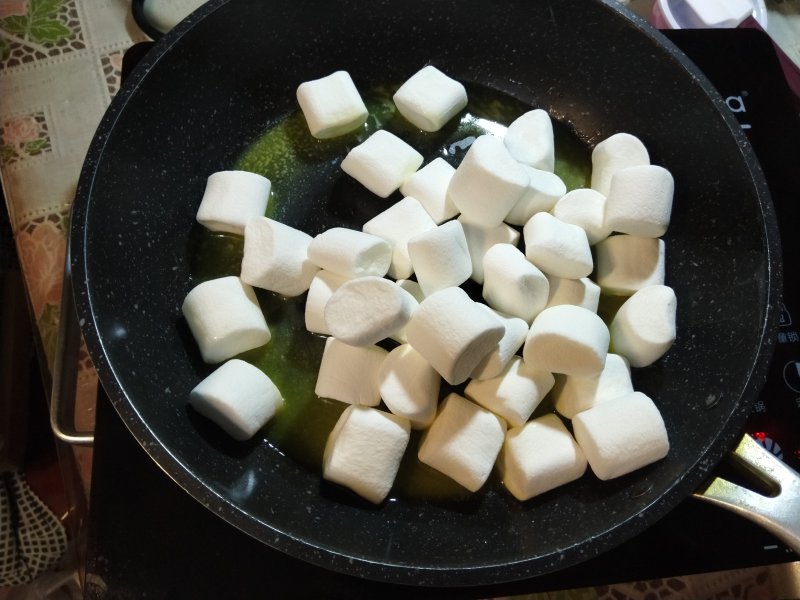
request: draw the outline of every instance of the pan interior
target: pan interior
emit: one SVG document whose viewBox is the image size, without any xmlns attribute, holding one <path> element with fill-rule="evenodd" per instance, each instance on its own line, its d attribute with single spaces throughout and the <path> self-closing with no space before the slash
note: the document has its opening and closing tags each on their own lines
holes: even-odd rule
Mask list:
<svg viewBox="0 0 800 600">
<path fill-rule="evenodd" d="M 409 2 L 272 3 L 212 2 L 164 39 L 137 69 L 111 107 L 90 149 L 73 211 L 71 238 L 76 300 L 90 351 L 108 395 L 134 435 L 166 472 L 210 509 L 256 538 L 300 558 L 354 575 L 406 583 L 464 585 L 505 581 L 552 570 L 589 557 L 635 534 L 659 517 L 697 486 L 735 439 L 762 380 L 769 353 L 765 340 L 776 292 L 775 224 L 759 169 L 723 104 L 695 69 L 640 22 L 601 1 Z M 295 113 L 294 91 L 299 83 L 344 68 L 360 88 L 394 85 L 430 63 L 474 89 L 485 90 L 515 107 L 543 108 L 579 139 L 586 152 L 598 141 L 621 130 L 638 135 L 649 149 L 652 162 L 670 169 L 677 183 L 673 219 L 667 235 L 667 279 L 679 300 L 678 340 L 666 358 L 636 374 L 635 387 L 655 398 L 663 413 L 673 447 L 665 460 L 621 479 L 601 483 L 591 476 L 522 504 L 492 485 L 465 500 L 397 498 L 375 509 L 324 485 L 315 471 L 261 436 L 249 443 L 235 444 L 193 416 L 186 406 L 189 391 L 210 370 L 200 359 L 180 314 L 180 303 L 196 281 L 211 274 L 198 264 L 198 244 L 212 244 L 193 223 L 207 175 L 247 161 L 248 149 Z M 303 202 L 276 203 L 275 215 L 314 234 L 331 225 L 366 220 L 358 201 L 341 203 L 353 188 L 332 168 Z M 299 356 L 309 353 L 308 345 L 294 344 L 288 349 Z M 277 301 L 270 310 L 287 310 Z"/>
<path fill-rule="evenodd" d="M 241 154 L 232 167 L 270 177 L 272 193 L 266 216 L 314 235 L 335 226 L 356 229 L 402 197 L 399 192 L 387 199 L 378 198 L 352 178 L 342 176 L 340 162 L 350 149 L 379 129 L 390 131 L 424 154 L 426 163 L 441 158 L 456 168 L 474 140 L 481 135 L 503 135 L 508 124 L 530 109 L 527 105 L 489 89 L 473 86 L 468 90 L 469 106 L 444 129 L 434 133 L 419 132 L 395 111 L 391 93 L 402 81 L 363 92 L 371 115 L 366 126 L 354 133 L 324 142 L 311 137 L 302 114 L 296 110 L 265 133 Z M 326 337 L 307 332 L 305 321 L 305 295 L 289 298 L 261 290 L 255 291 L 272 333 L 271 343 L 243 354 L 239 357 L 259 367 L 277 384 L 287 402 L 270 422 L 265 433 L 269 442 L 308 468 L 320 472 L 325 441 L 347 404 L 316 397 L 315 384 Z M 192 280 L 196 282 L 239 274 L 244 246 L 241 236 L 210 231 L 196 224 L 191 232 Z M 395 497 L 409 499 L 463 499 L 471 494 L 447 477 L 414 459 L 421 436 L 415 431 L 395 485 Z M 591 177 L 591 151 L 566 124 L 554 122 L 557 149 L 555 171 L 571 189 L 589 187 Z M 483 301 L 480 285 L 470 281 L 462 285 L 476 301 Z M 464 395 L 465 384 L 452 386 L 443 381 L 439 397 L 455 392 Z M 535 416 L 554 411 L 552 403 L 543 402 Z M 380 345 L 389 351 L 400 342 L 385 339 Z"/>
</svg>

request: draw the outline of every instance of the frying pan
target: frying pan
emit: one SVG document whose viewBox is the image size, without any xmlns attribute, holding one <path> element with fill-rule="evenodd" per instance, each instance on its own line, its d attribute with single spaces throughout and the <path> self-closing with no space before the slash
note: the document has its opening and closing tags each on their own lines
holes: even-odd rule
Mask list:
<svg viewBox="0 0 800 600">
<path fill-rule="evenodd" d="M 70 250 L 75 300 L 84 336 L 103 385 L 128 428 L 157 464 L 191 495 L 223 519 L 272 547 L 324 567 L 365 578 L 420 585 L 475 585 L 514 580 L 562 568 L 605 551 L 645 529 L 700 486 L 734 444 L 766 374 L 780 286 L 779 249 L 775 219 L 764 179 L 745 138 L 704 76 L 669 41 L 611 0 L 409 0 L 254 2 L 215 0 L 204 6 L 162 39 L 137 67 L 107 111 L 88 152 L 72 213 Z M 330 491 L 316 471 L 287 455 L 262 435 L 249 444 L 232 444 L 194 418 L 186 406 L 189 391 L 212 369 L 199 359 L 180 314 L 181 301 L 198 280 L 193 264 L 194 216 L 209 173 L 233 167 L 250 145 L 296 110 L 294 91 L 299 83 L 345 68 L 360 87 L 398 84 L 429 62 L 463 83 L 529 108 L 543 107 L 586 148 L 622 130 L 642 138 L 654 162 L 671 170 L 677 184 L 673 217 L 667 236 L 667 279 L 679 299 L 678 337 L 672 350 L 656 365 L 636 372 L 635 386 L 657 400 L 673 446 L 665 460 L 614 481 L 601 482 L 592 475 L 521 504 L 494 482 L 469 499 L 455 502 L 396 497 L 376 508 Z M 279 218 L 314 235 L 335 223 L 360 227 L 367 212 L 385 207 L 365 204 L 345 176 L 330 168 L 282 205 Z"/>
</svg>

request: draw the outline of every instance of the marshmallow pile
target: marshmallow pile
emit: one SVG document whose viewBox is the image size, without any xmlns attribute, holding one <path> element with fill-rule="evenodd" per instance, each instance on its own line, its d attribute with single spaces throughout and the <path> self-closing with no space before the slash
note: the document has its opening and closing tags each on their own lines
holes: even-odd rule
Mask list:
<svg viewBox="0 0 800 600">
<path fill-rule="evenodd" d="M 429 162 L 408 143 L 389 131 L 378 130 L 344 156 L 342 170 L 379 198 L 402 197 L 358 229 L 332 228 L 314 237 L 264 216 L 270 182 L 256 174 L 233 171 L 212 174 L 196 219 L 207 228 L 244 234 L 241 274 L 200 284 L 187 295 L 182 311 L 207 363 L 227 362 L 191 393 L 194 406 L 240 440 L 255 433 L 283 402 L 271 382 L 242 373 L 234 355 L 269 342 L 269 332 L 252 287 L 291 297 L 305 295 L 306 330 L 327 337 L 316 383 L 316 395 L 349 405 L 331 432 L 324 451 L 323 476 L 376 504 L 386 500 L 414 430 L 422 431 L 417 458 L 472 491 L 480 490 L 496 466 L 508 491 L 522 501 L 582 477 L 588 466 L 600 480 L 618 477 L 665 457 L 669 447 L 665 424 L 653 400 L 633 389 L 630 368 L 650 365 L 667 352 L 675 338 L 676 298 L 664 281 L 665 234 L 672 210 L 673 178 L 665 168 L 652 164 L 644 144 L 631 134 L 617 133 L 597 144 L 592 154 L 591 188 L 569 190 L 554 171 L 555 142 L 549 113 L 533 109 L 509 124 L 505 136 L 479 135 L 456 168 L 440 157 Z M 359 129 L 367 118 L 362 99 L 347 72 L 300 84 L 296 97 L 313 136 L 324 139 Z M 429 65 L 402 84 L 393 98 L 398 112 L 421 131 L 436 132 L 468 106 L 465 86 Z M 601 293 L 627 298 L 608 326 L 597 313 Z M 531 418 L 546 396 L 558 412 Z M 481 298 L 471 297 L 461 285 L 470 280 L 481 286 Z"/>
</svg>

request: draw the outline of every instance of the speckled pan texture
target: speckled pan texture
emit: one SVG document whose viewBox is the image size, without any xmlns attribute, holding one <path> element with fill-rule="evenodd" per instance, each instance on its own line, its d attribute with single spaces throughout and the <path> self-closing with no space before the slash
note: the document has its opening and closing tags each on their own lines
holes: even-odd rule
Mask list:
<svg viewBox="0 0 800 600">
<path fill-rule="evenodd" d="M 212 1 L 160 41 L 134 72 L 104 118 L 86 159 L 73 212 L 71 245 L 75 293 L 84 333 L 104 386 L 130 430 L 157 463 L 202 504 L 243 531 L 287 553 L 325 567 L 368 578 L 419 585 L 474 585 L 513 580 L 558 569 L 603 552 L 647 527 L 696 489 L 740 436 L 745 416 L 765 377 L 780 286 L 777 228 L 766 186 L 748 143 L 705 78 L 664 38 L 612 0 L 466 0 L 232 2 Z M 429 62 L 457 79 L 546 110 L 575 130 L 587 147 L 620 130 L 640 136 L 654 161 L 674 173 L 677 193 L 667 240 L 667 279 L 679 298 L 678 340 L 666 358 L 636 374 L 636 387 L 658 399 L 673 446 L 666 460 L 615 481 L 600 482 L 589 473 L 580 480 L 522 504 L 493 484 L 469 500 L 457 503 L 395 500 L 375 508 L 326 492 L 319 474 L 275 450 L 263 436 L 239 446 L 204 431 L 187 413 L 188 392 L 211 369 L 200 360 L 180 315 L 180 303 L 193 284 L 190 236 L 207 175 L 231 167 L 247 145 L 296 107 L 294 94 L 297 84 L 345 68 L 360 87 L 401 81 Z M 342 194 L 330 201 L 345 176 L 334 169 L 281 215 L 286 222 L 314 234 L 335 223 L 360 227 L 363 216 Z"/>
</svg>

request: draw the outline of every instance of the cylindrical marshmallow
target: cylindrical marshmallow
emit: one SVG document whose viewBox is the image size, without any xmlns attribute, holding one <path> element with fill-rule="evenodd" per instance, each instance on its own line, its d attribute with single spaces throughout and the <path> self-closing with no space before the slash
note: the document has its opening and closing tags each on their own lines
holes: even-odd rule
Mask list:
<svg viewBox="0 0 800 600">
<path fill-rule="evenodd" d="M 457 286 L 466 281 L 472 273 L 472 265 L 464 231 L 459 221 L 451 220 L 431 230 L 420 233 L 408 240 L 408 251 L 417 280 L 426 296 L 446 287 Z"/>
<path fill-rule="evenodd" d="M 535 214 L 539 212 L 550 211 L 563 195 L 567 193 L 567 189 L 562 179 L 552 172 L 536 169 L 523 165 L 529 176 L 529 183 L 523 195 L 512 208 L 506 217 L 505 221 L 513 225 L 523 225 Z"/>
<path fill-rule="evenodd" d="M 256 217 L 249 220 L 245 228 L 245 235 L 241 274 L 241 278 L 245 283 L 291 297 L 299 295 L 307 291 L 313 278 L 319 269 L 308 258 L 307 251 L 312 238 L 302 231 L 265 217 Z"/>
<path fill-rule="evenodd" d="M 386 275 L 391 262 L 392 254 L 391 245 L 381 237 L 359 231 L 341 227 L 334 227 L 319 234 L 312 240 L 308 248 L 308 258 L 319 267 L 350 279 L 369 275 L 382 277 Z"/>
<path fill-rule="evenodd" d="M 386 338 L 406 326 L 418 303 L 411 295 L 391 280 L 373 276 L 368 276 L 347 281 L 334 291 L 324 308 L 324 317 L 327 328 L 333 336 L 347 344 L 354 346 L 368 346 Z"/>
<path fill-rule="evenodd" d="M 591 251 L 585 231 L 581 227 L 563 222 L 545 211 L 534 215 L 525 225 L 523 229 L 526 256 L 530 261 L 547 274 L 573 279 L 577 279 L 588 276 L 594 270 Z"/>
<path fill-rule="evenodd" d="M 368 116 L 368 111 L 350 75 L 345 71 L 337 71 L 325 77 L 315 80 L 303 82 L 297 87 L 296 96 L 311 133 L 315 138 L 328 139 L 355 130 L 364 124 Z"/>
<path fill-rule="evenodd" d="M 182 305 L 182 312 L 199 347 L 203 360 L 208 363 L 221 362 L 240 353 L 263 345 L 269 342 L 271 335 L 254 291 L 251 287 L 233 275 L 197 284 L 187 295 Z"/>
<path fill-rule="evenodd" d="M 522 319 L 529 323 L 547 304 L 549 293 L 549 283 L 543 272 L 530 262 L 520 250 L 509 244 L 496 244 L 489 249 L 484 256 L 484 282 L 482 294 L 488 305 L 497 310 Z"/>
<path fill-rule="evenodd" d="M 258 174 L 244 171 L 235 170 L 217 172 L 208 177 L 205 191 L 196 215 L 196 221 L 210 230 L 226 232 L 243 235 L 247 221 L 254 216 L 264 216 L 268 203 L 271 187 L 270 180 Z"/>
<path fill-rule="evenodd" d="M 517 247 L 520 237 L 519 231 L 504 223 L 494 227 L 486 227 L 468 222 L 459 217 L 458 221 L 462 224 L 468 247 L 472 264 L 472 272 L 471 279 L 480 284 L 484 283 L 483 258 L 487 250 L 495 244 L 506 243 Z"/>
<path fill-rule="evenodd" d="M 653 165 L 636 166 L 617 171 L 612 178 L 609 192 L 607 197 L 605 226 L 609 230 L 644 237 L 661 237 L 666 231 L 670 221 L 674 190 L 674 181 L 671 173 L 662 167 Z"/>
<path fill-rule="evenodd" d="M 619 477 L 665 457 L 669 450 L 668 435 L 661 414 L 651 399 L 640 392 L 634 392 L 596 405 L 576 415 L 572 422 L 575 438 L 585 455 L 595 475 L 602 480 Z"/>
<path fill-rule="evenodd" d="M 625 358 L 616 354 L 608 353 L 604 367 L 598 376 L 590 377 L 562 376 L 556 383 L 551 393 L 556 410 L 566 418 L 571 419 L 578 413 L 588 409 L 597 404 L 629 393 L 633 391 L 629 364 Z"/>
<path fill-rule="evenodd" d="M 343 485 L 369 501 L 378 504 L 386 498 L 393 484 L 410 437 L 409 421 L 401 417 L 372 408 L 360 406 L 350 406 L 343 412 L 329 436 L 323 455 L 323 477 L 327 480 Z"/>
<path fill-rule="evenodd" d="M 394 282 L 398 285 L 412 296 L 418 304 L 425 298 L 424 294 L 418 282 L 407 279 L 401 279 Z M 405 326 L 392 333 L 391 338 L 400 343 L 403 344 L 407 343 L 406 327 Z"/>
<path fill-rule="evenodd" d="M 436 223 L 440 224 L 458 214 L 458 210 L 447 196 L 447 189 L 456 169 L 442 158 L 438 157 L 408 177 L 400 186 L 400 192 L 405 196 L 415 197 L 420 202 Z"/>
<path fill-rule="evenodd" d="M 470 491 L 476 491 L 482 487 L 490 474 L 503 443 L 507 425 L 502 419 L 453 392 L 445 398 L 432 425 L 424 434 L 418 452 L 419 460 L 451 478 Z"/>
<path fill-rule="evenodd" d="M 234 439 L 242 441 L 250 438 L 271 419 L 284 402 L 280 392 L 270 378 L 257 367 L 238 359 L 230 359 L 200 382 L 190 393 L 189 403 L 198 412 L 216 423 Z"/>
<path fill-rule="evenodd" d="M 527 112 L 516 119 L 509 125 L 504 138 L 504 142 L 510 153 L 518 162 L 540 170 L 552 172 L 555 164 L 554 135 L 552 123 L 549 115 L 545 110 L 537 109 Z"/>
<path fill-rule="evenodd" d="M 608 351 L 609 341 L 609 331 L 602 319 L 596 314 L 584 308 L 571 305 L 560 305 L 545 309 L 535 318 L 527 337 L 523 350 L 523 358 L 527 364 L 552 372 L 586 377 L 598 375 L 602 371 Z"/>
<path fill-rule="evenodd" d="M 526 365 L 520 357 L 514 356 L 502 373 L 492 379 L 480 380 L 473 379 L 467 385 L 464 393 L 470 399 L 503 418 L 512 426 L 519 426 L 525 423 L 554 385 L 554 376 L 550 372 Z"/>
<path fill-rule="evenodd" d="M 413 296 L 418 303 L 422 301 L 425 297 L 421 287 L 418 282 L 413 280 L 407 279 L 399 279 L 394 282 L 404 290 Z"/>
<path fill-rule="evenodd" d="M 436 224 L 419 201 L 412 197 L 405 197 L 365 223 L 362 228 L 364 232 L 380 237 L 388 241 L 392 247 L 392 257 L 388 273 L 391 278 L 402 279 L 410 277 L 413 271 L 407 245 L 409 239 L 417 234 L 434 229 Z"/>
<path fill-rule="evenodd" d="M 378 374 L 381 397 L 389 410 L 393 413 L 408 418 L 413 429 L 423 429 L 431 425 L 436 414 L 441 380 L 439 375 L 421 355 L 408 344 L 403 344 L 390 351 L 382 364 Z"/>
<path fill-rule="evenodd" d="M 466 380 L 484 358 L 493 351 L 505 332 L 505 328 L 498 318 L 481 309 L 461 288 L 450 287 L 428 295 L 414 312 L 407 326 L 406 333 L 408 341 L 437 371 L 449 383 L 456 385 Z"/>
<path fill-rule="evenodd" d="M 658 238 L 648 238 L 622 234 L 611 236 L 596 245 L 596 267 L 595 280 L 606 294 L 630 295 L 638 290 L 651 285 L 663 285 L 665 276 L 665 242 Z"/>
<path fill-rule="evenodd" d="M 505 328 L 505 332 L 495 348 L 480 362 L 472 373 L 471 378 L 479 380 L 490 379 L 497 376 L 504 371 L 506 367 L 525 341 L 529 328 L 528 323 L 522 319 L 500 313 L 481 303 L 477 303 L 479 307 L 491 313 L 501 321 Z"/>
<path fill-rule="evenodd" d="M 505 486 L 517 499 L 523 501 L 580 478 L 586 471 L 587 461 L 582 451 L 563 423 L 556 415 L 548 414 L 529 422 L 523 426 L 509 429 L 498 462 L 498 466 Z"/>
<path fill-rule="evenodd" d="M 451 78 L 433 66 L 429 64 L 405 81 L 393 96 L 393 100 L 399 112 L 411 123 L 420 129 L 427 132 L 434 132 L 440 130 L 447 122 L 465 108 L 468 100 L 466 90 L 461 83 Z"/>
<path fill-rule="evenodd" d="M 399 188 L 402 183 L 419 168 L 423 161 L 422 155 L 400 138 L 386 130 L 379 129 L 363 142 L 351 149 L 341 163 L 342 170 L 358 181 L 373 193 L 384 199 Z"/>
<path fill-rule="evenodd" d="M 663 285 L 653 285 L 641 289 L 628 298 L 618 310 L 610 326 L 612 351 L 625 357 L 633 367 L 642 367 L 650 365 L 666 353 L 675 341 L 677 301 L 674 291 L 670 287 Z"/>
<path fill-rule="evenodd" d="M 315 387 L 315 392 L 317 396 L 347 403 L 368 406 L 377 406 L 380 401 L 379 381 L 378 376 L 380 367 L 388 352 L 377 346 L 356 347 L 348 345 L 330 336 L 326 341 Z"/>
<path fill-rule="evenodd" d="M 604 195 L 608 196 L 612 176 L 619 170 L 630 167 L 650 164 L 649 154 L 643 143 L 635 136 L 625 133 L 619 133 L 610 136 L 596 145 L 592 153 L 592 164 L 591 187 Z"/>
<path fill-rule="evenodd" d="M 499 225 L 526 190 L 530 179 L 526 170 L 509 153 L 502 141 L 490 135 L 481 135 L 474 141 L 454 173 L 448 188 L 448 196 L 461 213 L 464 220 L 487 227 Z"/>
<path fill-rule="evenodd" d="M 590 245 L 596 244 L 609 236 L 611 232 L 606 228 L 605 217 L 606 197 L 601 193 L 589 188 L 580 188 L 568 192 L 559 199 L 552 208 L 551 213 L 561 221 L 579 226 L 585 231 Z"/>
<path fill-rule="evenodd" d="M 565 304 L 580 306 L 596 313 L 598 309 L 601 292 L 600 287 L 589 278 L 569 279 L 547 275 L 549 286 L 549 295 L 547 307 L 555 306 Z"/>
<path fill-rule="evenodd" d="M 332 294 L 349 279 L 325 270 L 319 270 L 311 282 L 305 302 L 304 316 L 306 329 L 310 332 L 328 335 L 332 334 L 325 323 L 324 309 Z"/>
</svg>

